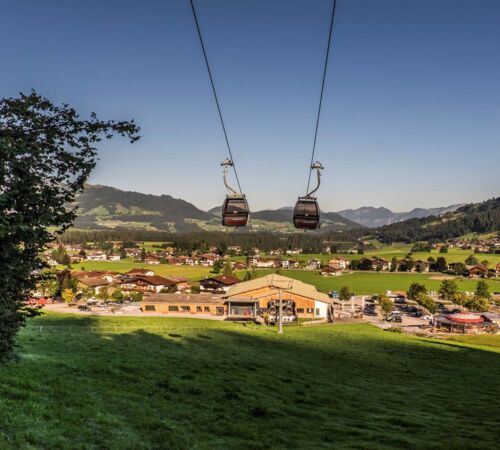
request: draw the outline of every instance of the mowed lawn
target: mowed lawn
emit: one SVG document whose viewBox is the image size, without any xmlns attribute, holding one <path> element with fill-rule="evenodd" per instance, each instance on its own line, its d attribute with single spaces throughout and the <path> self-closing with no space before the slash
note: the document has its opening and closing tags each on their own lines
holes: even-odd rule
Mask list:
<svg viewBox="0 0 500 450">
<path fill-rule="evenodd" d="M 407 290 L 411 283 L 416 282 L 424 284 L 428 290 L 433 290 L 437 291 L 440 285 L 443 274 L 437 273 L 428 273 L 424 274 L 414 273 L 367 272 L 357 271 L 359 272 L 345 273 L 340 276 L 325 277 L 315 271 L 293 270 L 281 270 L 281 274 L 315 285 L 320 291 L 327 292 L 333 289 L 337 291 L 343 286 L 348 286 L 351 292 L 358 294 L 372 294 L 385 292 L 387 290 Z M 470 292 L 474 292 L 478 279 L 467 279 L 455 277 L 460 290 Z M 500 278 L 486 280 L 490 288 L 490 292 L 500 291 Z M 271 273 L 271 271 L 262 270 L 257 272 L 261 274 Z"/>
<path fill-rule="evenodd" d="M 0 448 L 88 449 L 93 448 L 130 449 L 324 449 L 360 448 L 381 449 L 433 449 L 498 448 L 500 348 L 490 345 L 432 340 L 383 331 L 369 325 L 344 325 L 286 328 L 283 336 L 276 335 L 276 329 L 192 319 L 83 317 L 48 314 L 31 321 L 19 338 L 19 360 L 0 367 Z"/>
</svg>

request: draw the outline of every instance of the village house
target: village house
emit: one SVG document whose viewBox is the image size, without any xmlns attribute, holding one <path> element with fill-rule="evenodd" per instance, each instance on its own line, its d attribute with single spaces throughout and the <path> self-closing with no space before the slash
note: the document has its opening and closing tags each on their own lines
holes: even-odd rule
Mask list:
<svg viewBox="0 0 500 450">
<path fill-rule="evenodd" d="M 106 261 L 107 257 L 105 253 L 103 252 L 97 251 L 99 252 L 88 252 L 85 259 L 89 261 Z"/>
<path fill-rule="evenodd" d="M 205 254 L 200 257 L 199 260 L 199 264 L 204 267 L 212 267 L 217 260 L 221 259 L 222 258 L 218 255 L 213 253 L 208 253 L 210 254 Z"/>
<path fill-rule="evenodd" d="M 480 265 L 475 265 L 467 268 L 470 277 L 483 277 L 487 275 L 488 271 L 488 269 Z"/>
<path fill-rule="evenodd" d="M 108 261 L 120 261 L 121 259 L 120 255 L 112 254 L 110 255 L 108 255 L 107 258 Z"/>
<path fill-rule="evenodd" d="M 234 270 L 245 270 L 247 269 L 247 265 L 245 263 L 241 262 L 235 262 L 232 266 Z"/>
<path fill-rule="evenodd" d="M 111 286 L 113 284 L 109 280 L 103 277 L 82 277 L 78 278 L 78 282 L 77 287 L 81 289 L 89 288 L 94 289 L 97 294 L 103 289 Z"/>
<path fill-rule="evenodd" d="M 389 271 L 391 268 L 392 263 L 391 262 L 381 258 L 373 257 L 372 260 L 372 266 L 373 270 L 380 271 Z"/>
<path fill-rule="evenodd" d="M 150 254 L 151 255 L 147 255 L 144 259 L 144 262 L 147 264 L 155 265 L 159 265 L 161 261 L 161 259 L 159 256 Z"/>
<path fill-rule="evenodd" d="M 155 274 L 156 273 L 152 270 L 150 269 L 138 268 L 134 268 L 136 269 L 132 269 L 125 274 L 131 277 L 132 277 L 136 275 L 150 276 L 154 276 Z"/>
<path fill-rule="evenodd" d="M 415 263 L 413 268 L 412 271 L 424 273 L 427 272 L 429 272 L 430 268 L 430 265 L 427 261 L 417 260 Z"/>
<path fill-rule="evenodd" d="M 343 271 L 342 269 L 333 267 L 329 265 L 320 270 L 320 274 L 323 276 L 338 276 L 342 275 Z"/>
<path fill-rule="evenodd" d="M 290 259 L 286 259 L 288 260 L 283 260 L 281 263 L 282 268 L 285 269 L 297 269 L 301 266 L 300 265 L 299 261 L 294 260 Z"/>
<path fill-rule="evenodd" d="M 183 277 L 177 276 L 166 276 L 165 278 L 175 283 L 175 286 L 178 292 L 179 290 L 180 292 L 189 290 L 192 286 L 188 283 L 188 279 Z"/>
<path fill-rule="evenodd" d="M 237 278 L 232 276 L 224 275 L 217 275 L 219 276 L 209 277 L 204 279 L 200 281 L 200 291 L 203 292 L 220 293 L 227 292 L 230 287 L 241 281 Z"/>
<path fill-rule="evenodd" d="M 141 251 L 139 248 L 125 248 L 125 253 L 127 257 L 135 257 L 140 255 Z"/>
<path fill-rule="evenodd" d="M 272 268 L 281 267 L 281 261 L 279 260 L 267 258 L 266 259 L 255 256 L 251 258 L 251 265 L 257 268 Z"/>
<path fill-rule="evenodd" d="M 153 292 L 158 293 L 169 288 L 175 288 L 177 284 L 173 281 L 163 277 L 155 275 L 151 276 L 143 275 L 136 275 L 122 281 L 121 287 L 126 290 L 135 290 L 143 292 Z"/>
<path fill-rule="evenodd" d="M 306 266 L 304 268 L 307 270 L 319 270 L 321 267 L 321 261 L 317 259 L 309 259 L 307 262 Z"/>
<path fill-rule="evenodd" d="M 338 269 L 345 270 L 350 266 L 350 264 L 349 260 L 339 257 L 334 257 L 334 258 L 329 259 L 328 266 L 334 269 Z"/>
</svg>

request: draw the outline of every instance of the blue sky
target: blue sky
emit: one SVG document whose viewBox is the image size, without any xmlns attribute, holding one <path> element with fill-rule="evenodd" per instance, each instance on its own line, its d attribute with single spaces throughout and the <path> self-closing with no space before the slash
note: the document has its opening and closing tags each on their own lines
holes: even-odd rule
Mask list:
<svg viewBox="0 0 500 450">
<path fill-rule="evenodd" d="M 386 206 L 397 211 L 483 200 L 500 194 L 500 2 L 493 0 L 464 1 L 460 0 L 338 0 L 331 64 L 329 68 L 316 156 L 325 166 L 323 184 L 317 196 L 324 211 L 364 206 Z M 81 2 L 62 0 L 3 0 L 0 18 L 1 61 L 0 96 L 11 96 L 33 88 L 56 102 L 69 102 L 84 114 L 95 110 L 101 118 L 135 118 L 142 128 L 143 140 L 132 146 L 119 138 L 101 147 L 99 164 L 89 181 L 142 192 L 172 194 L 207 209 L 221 203 L 225 193 L 219 164 L 227 155 L 188 0 L 88 0 Z M 290 205 L 305 191 L 331 4 L 331 0 L 196 0 L 198 14 L 243 188 L 253 210 Z"/>
</svg>

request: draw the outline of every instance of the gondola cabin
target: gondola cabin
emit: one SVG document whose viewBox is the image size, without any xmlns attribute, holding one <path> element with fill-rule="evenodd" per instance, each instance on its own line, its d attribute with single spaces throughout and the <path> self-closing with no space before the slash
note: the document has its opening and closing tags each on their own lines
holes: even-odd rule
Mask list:
<svg viewBox="0 0 500 450">
<path fill-rule="evenodd" d="M 244 195 L 232 196 L 228 195 L 225 200 L 222 210 L 222 222 L 223 226 L 232 227 L 242 227 L 246 226 L 248 221 L 249 215 L 249 209 L 248 204 Z"/>
<path fill-rule="evenodd" d="M 314 197 L 299 197 L 294 209 L 293 222 L 295 227 L 299 229 L 310 229 L 312 230 L 320 228 L 320 211 L 318 203 Z"/>
</svg>

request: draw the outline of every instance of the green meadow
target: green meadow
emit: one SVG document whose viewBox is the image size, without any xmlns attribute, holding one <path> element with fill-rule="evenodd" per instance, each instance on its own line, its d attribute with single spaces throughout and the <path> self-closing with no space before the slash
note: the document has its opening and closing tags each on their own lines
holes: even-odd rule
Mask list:
<svg viewBox="0 0 500 450">
<path fill-rule="evenodd" d="M 499 336 L 493 336 L 487 341 L 471 337 L 465 342 L 427 339 L 384 331 L 369 325 L 326 325 L 314 327 L 287 327 L 283 336 L 278 335 L 274 327 L 269 328 L 195 319 L 104 317 L 48 314 L 30 321 L 18 338 L 18 359 L 0 367 L 0 449 L 207 449 L 493 449 L 498 447 L 500 357 Z"/>
<path fill-rule="evenodd" d="M 348 286 L 353 293 L 365 295 L 384 292 L 387 290 L 402 290 L 406 291 L 413 282 L 423 283 L 429 290 L 437 291 L 441 283 L 442 274 L 434 273 L 427 273 L 423 274 L 415 273 L 368 272 L 359 271 L 350 273 L 345 273 L 339 276 L 325 277 L 314 271 L 292 270 L 284 270 L 279 272 L 282 274 L 316 286 L 321 291 L 326 292 L 333 290 L 338 290 L 343 286 Z M 455 278 L 460 290 L 470 292 L 474 291 L 478 280 L 458 277 Z M 500 291 L 500 278 L 486 280 L 490 288 L 490 292 Z"/>
</svg>

